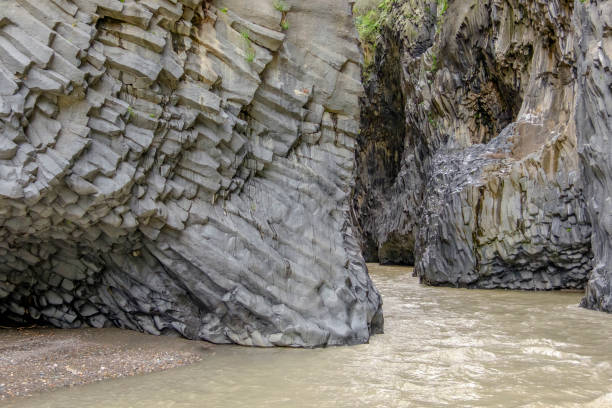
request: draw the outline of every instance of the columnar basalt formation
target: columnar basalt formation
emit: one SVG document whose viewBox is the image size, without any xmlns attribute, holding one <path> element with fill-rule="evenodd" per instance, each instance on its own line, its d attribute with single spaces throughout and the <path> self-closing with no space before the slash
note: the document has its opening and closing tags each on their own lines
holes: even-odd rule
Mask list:
<svg viewBox="0 0 612 408">
<path fill-rule="evenodd" d="M 350 195 L 353 185 L 355 138 L 358 132 L 361 54 L 347 1 L 189 0 L 19 0 L 2 3 L 0 18 L 0 310 L 3 321 L 46 322 L 61 327 L 113 325 L 153 333 L 177 332 L 188 338 L 262 346 L 314 346 L 360 343 L 382 329 L 381 300 L 366 271 L 350 216 Z"/>
<path fill-rule="evenodd" d="M 358 138 L 358 187 L 353 202 L 356 218 L 364 217 L 362 245 L 370 259 L 375 251 L 383 262 L 389 247 L 404 251 L 391 257 L 397 260 L 414 259 L 416 273 L 428 284 L 485 288 L 534 289 L 582 288 L 590 275 L 587 306 L 611 310 L 610 237 L 609 218 L 611 146 L 607 143 L 610 127 L 610 1 L 537 1 L 503 0 L 409 1 L 397 0 L 379 40 L 376 59 L 366 86 L 362 117 L 372 120 Z M 403 108 L 405 134 L 382 137 L 375 131 L 394 121 Z M 394 171 L 384 175 L 371 162 L 386 163 L 395 151 L 402 155 L 393 162 Z M 388 103 L 389 82 L 402 93 L 402 102 Z M 381 100 L 392 109 L 381 109 Z"/>
<path fill-rule="evenodd" d="M 612 1 L 608 0 L 584 7 L 577 8 L 574 17 L 574 25 L 580 28 L 579 37 L 575 45 L 577 62 L 578 90 L 577 98 L 576 125 L 578 140 L 578 150 L 580 155 L 585 183 L 585 196 L 593 228 L 592 246 L 594 255 L 593 269 L 591 273 L 582 305 L 597 310 L 612 312 L 612 143 L 610 139 L 612 135 Z"/>
</svg>

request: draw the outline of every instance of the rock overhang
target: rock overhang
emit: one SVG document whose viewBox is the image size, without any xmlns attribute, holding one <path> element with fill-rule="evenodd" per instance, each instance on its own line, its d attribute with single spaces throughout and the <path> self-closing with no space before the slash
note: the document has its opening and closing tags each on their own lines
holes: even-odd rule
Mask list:
<svg viewBox="0 0 612 408">
<path fill-rule="evenodd" d="M 189 338 L 262 346 L 318 346 L 366 342 L 371 334 L 382 330 L 381 299 L 368 276 L 347 207 L 352 184 L 354 139 L 358 131 L 361 56 L 347 2 L 283 2 L 282 10 L 271 1 L 133 0 L 23 1 L 9 3 L 0 13 L 0 74 L 3 85 L 0 145 L 0 313 L 13 321 L 44 321 L 60 327 L 115 325 L 156 334 L 173 331 Z"/>
</svg>

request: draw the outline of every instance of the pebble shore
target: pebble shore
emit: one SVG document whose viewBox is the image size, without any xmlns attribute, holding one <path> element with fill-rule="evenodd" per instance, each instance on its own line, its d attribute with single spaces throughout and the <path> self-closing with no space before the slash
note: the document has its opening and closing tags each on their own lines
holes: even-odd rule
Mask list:
<svg viewBox="0 0 612 408">
<path fill-rule="evenodd" d="M 213 346 L 208 343 L 164 336 L 156 336 L 120 329 L 87 329 L 61 330 L 49 328 L 28 328 L 24 329 L 0 329 L 0 401 L 15 397 L 26 397 L 44 391 L 61 387 L 81 385 L 107 379 L 130 376 L 164 370 L 194 363 L 201 360 L 205 352 Z"/>
</svg>

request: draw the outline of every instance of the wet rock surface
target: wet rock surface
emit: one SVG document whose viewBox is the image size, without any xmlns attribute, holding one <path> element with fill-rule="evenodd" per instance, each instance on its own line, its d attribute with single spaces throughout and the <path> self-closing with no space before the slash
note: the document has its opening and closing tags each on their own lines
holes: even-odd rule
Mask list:
<svg viewBox="0 0 612 408">
<path fill-rule="evenodd" d="M 62 328 L 119 326 L 155 334 L 174 332 L 191 339 L 262 346 L 315 346 L 362 343 L 382 328 L 381 300 L 368 275 L 350 215 L 350 195 L 353 184 L 355 138 L 359 130 L 360 54 L 349 5 L 344 1 L 160 0 L 23 0 L 5 3 L 0 11 L 0 275 L 0 314 L 3 322 L 43 321 Z"/>
<path fill-rule="evenodd" d="M 603 142 L 610 132 L 610 57 L 609 2 L 537 1 L 461 1 L 395 1 L 390 19 L 381 32 L 375 62 L 366 86 L 362 117 L 375 121 L 360 134 L 357 152 L 358 180 L 353 202 L 356 219 L 361 219 L 362 245 L 368 259 L 381 260 L 386 247 L 406 248 L 394 257 L 403 261 L 414 257 L 415 270 L 423 282 L 436 285 L 488 288 L 539 289 L 583 288 L 590 275 L 586 306 L 610 310 L 609 237 L 603 219 L 611 213 L 605 207 L 611 147 Z M 400 111 L 404 117 L 403 135 L 376 133 L 384 122 L 400 123 Z M 390 86 L 401 91 L 403 102 L 381 104 L 388 100 Z M 400 169 L 384 174 L 381 170 L 395 151 L 401 155 L 391 167 Z"/>
</svg>

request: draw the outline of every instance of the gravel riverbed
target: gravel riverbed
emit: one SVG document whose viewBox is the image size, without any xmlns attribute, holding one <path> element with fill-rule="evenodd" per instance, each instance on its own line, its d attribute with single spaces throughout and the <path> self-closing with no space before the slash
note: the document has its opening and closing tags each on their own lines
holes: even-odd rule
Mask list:
<svg viewBox="0 0 612 408">
<path fill-rule="evenodd" d="M 36 393 L 60 387 L 80 385 L 111 378 L 130 376 L 164 370 L 189 364 L 200 361 L 206 352 L 213 346 L 209 343 L 165 336 L 154 336 L 127 330 L 115 329 L 87 329 L 61 330 L 50 328 L 22 328 L 20 329 L 0 329 L 0 401 L 15 397 L 26 397 Z"/>
</svg>

